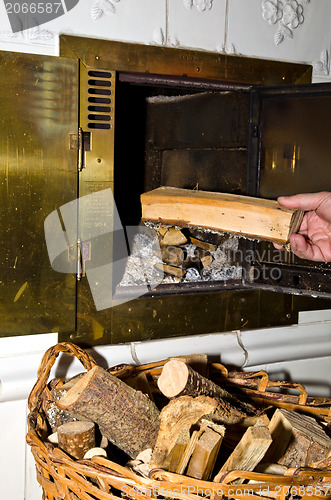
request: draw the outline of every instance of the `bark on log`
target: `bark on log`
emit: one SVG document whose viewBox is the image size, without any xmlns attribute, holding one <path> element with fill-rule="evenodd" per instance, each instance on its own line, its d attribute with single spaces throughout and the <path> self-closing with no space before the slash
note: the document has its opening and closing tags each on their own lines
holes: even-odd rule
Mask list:
<svg viewBox="0 0 331 500">
<path fill-rule="evenodd" d="M 58 435 L 58 444 L 60 448 L 74 458 L 78 459 L 82 459 L 87 451 L 95 447 L 95 425 L 93 422 L 83 421 L 75 421 L 66 423 L 58 427 L 57 433 Z"/>
<path fill-rule="evenodd" d="M 158 380 L 158 386 L 161 392 L 169 398 L 187 395 L 195 397 L 201 395 L 209 396 L 218 400 L 218 407 L 214 416 L 216 420 L 222 423 L 235 423 L 248 416 L 246 415 L 255 411 L 249 404 L 242 402 L 233 395 L 210 380 L 202 376 L 185 363 L 179 359 L 172 359 L 165 364 Z"/>
<path fill-rule="evenodd" d="M 54 379 L 50 382 L 51 390 L 48 394 L 45 390 L 43 401 L 43 409 L 47 417 L 48 422 L 50 425 L 53 432 L 55 432 L 59 426 L 65 423 L 70 422 L 77 420 L 66 410 L 61 409 L 57 406 L 56 402 L 70 390 L 73 386 L 84 374 L 80 374 L 63 383 L 58 379 Z"/>
<path fill-rule="evenodd" d="M 167 362 L 171 360 L 179 360 L 183 362 L 189 366 L 201 375 L 205 377 L 209 377 L 209 373 L 208 354 L 193 354 L 189 355 L 181 355 L 173 357 L 168 357 Z"/>
<path fill-rule="evenodd" d="M 159 425 L 159 411 L 153 402 L 144 394 L 135 390 L 99 366 L 95 366 L 82 377 L 57 403 L 60 408 L 68 410 L 76 417 L 90 420 L 98 424 L 101 432 L 111 442 L 128 454 L 131 458 L 135 458 L 142 450 L 153 447 L 156 441 Z"/>
<path fill-rule="evenodd" d="M 198 421 L 202 416 L 212 414 L 217 406 L 217 402 L 212 398 L 201 396 L 194 398 L 187 396 L 183 396 L 169 402 L 167 406 L 163 408 L 160 414 L 160 427 L 156 443 L 153 452 L 151 460 L 151 467 L 168 467 L 167 461 L 170 461 L 170 454 L 174 447 L 183 428 L 190 427 Z"/>
</svg>

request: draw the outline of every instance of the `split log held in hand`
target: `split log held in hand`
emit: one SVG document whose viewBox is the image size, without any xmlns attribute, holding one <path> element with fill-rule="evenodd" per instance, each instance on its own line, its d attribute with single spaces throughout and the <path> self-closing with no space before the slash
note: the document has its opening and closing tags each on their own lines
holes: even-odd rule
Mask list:
<svg viewBox="0 0 331 500">
<path fill-rule="evenodd" d="M 218 422 L 230 424 L 238 422 L 254 412 L 254 408 L 249 404 L 242 402 L 235 396 L 213 382 L 198 373 L 180 359 L 172 359 L 165 364 L 158 380 L 158 386 L 161 392 L 169 398 L 186 395 L 196 397 L 202 395 L 214 398 L 218 401 L 218 407 L 216 411 L 213 415 Z"/>
<path fill-rule="evenodd" d="M 256 239 L 263 239 L 278 243 L 282 245 L 288 243 L 291 234 L 297 232 L 301 224 L 304 212 L 300 210 L 285 209 L 274 200 L 223 193 L 183 189 L 164 186 L 148 192 L 141 195 L 142 219 L 172 225 L 180 225 L 184 227 L 194 227 L 214 229 L 219 231 L 232 233 Z"/>
<path fill-rule="evenodd" d="M 101 432 L 111 442 L 128 454 L 131 458 L 135 458 L 140 452 L 147 448 L 153 448 L 156 441 L 159 425 L 159 411 L 153 402 L 144 394 L 135 390 L 99 366 L 95 366 L 83 376 L 57 403 L 60 408 L 68 410 L 77 418 L 93 421 L 98 424 Z"/>
</svg>

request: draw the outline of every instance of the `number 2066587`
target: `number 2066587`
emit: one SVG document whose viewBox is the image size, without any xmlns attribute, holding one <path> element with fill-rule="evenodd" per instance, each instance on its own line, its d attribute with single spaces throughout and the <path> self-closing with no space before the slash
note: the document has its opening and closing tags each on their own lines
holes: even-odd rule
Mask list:
<svg viewBox="0 0 331 500">
<path fill-rule="evenodd" d="M 27 14 L 35 14 L 37 13 L 42 14 L 46 13 L 49 14 L 54 13 L 56 14 L 62 6 L 62 2 L 55 3 L 47 2 L 29 3 L 25 2 L 21 4 L 17 2 L 12 3 L 12 2 L 8 3 L 8 1 L 5 5 L 6 10 L 8 14 L 20 14 L 18 13 Z"/>
</svg>

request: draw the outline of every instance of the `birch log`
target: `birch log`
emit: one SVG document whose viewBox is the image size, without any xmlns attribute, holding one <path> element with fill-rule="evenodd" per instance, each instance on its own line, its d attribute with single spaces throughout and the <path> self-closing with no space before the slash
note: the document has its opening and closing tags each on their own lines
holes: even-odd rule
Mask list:
<svg viewBox="0 0 331 500">
<path fill-rule="evenodd" d="M 250 412 L 254 412 L 254 408 L 250 405 L 241 401 L 236 397 L 210 380 L 202 376 L 180 359 L 172 359 L 165 364 L 158 380 L 158 386 L 160 390 L 166 397 L 171 398 L 186 395 L 196 397 L 202 395 L 211 397 L 217 399 L 218 403 L 218 407 L 213 416 L 221 423 L 236 423 L 247 417 Z"/>
</svg>

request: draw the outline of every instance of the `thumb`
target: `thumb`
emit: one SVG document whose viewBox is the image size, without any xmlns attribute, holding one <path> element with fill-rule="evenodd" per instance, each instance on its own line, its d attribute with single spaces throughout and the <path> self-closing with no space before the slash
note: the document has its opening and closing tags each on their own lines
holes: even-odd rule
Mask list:
<svg viewBox="0 0 331 500">
<path fill-rule="evenodd" d="M 291 196 L 280 196 L 277 200 L 280 205 L 286 208 L 296 209 L 300 209 L 305 211 L 309 211 L 316 210 L 325 198 L 327 194 L 326 192 L 321 192 L 317 193 L 311 193 L 299 194 Z"/>
</svg>

